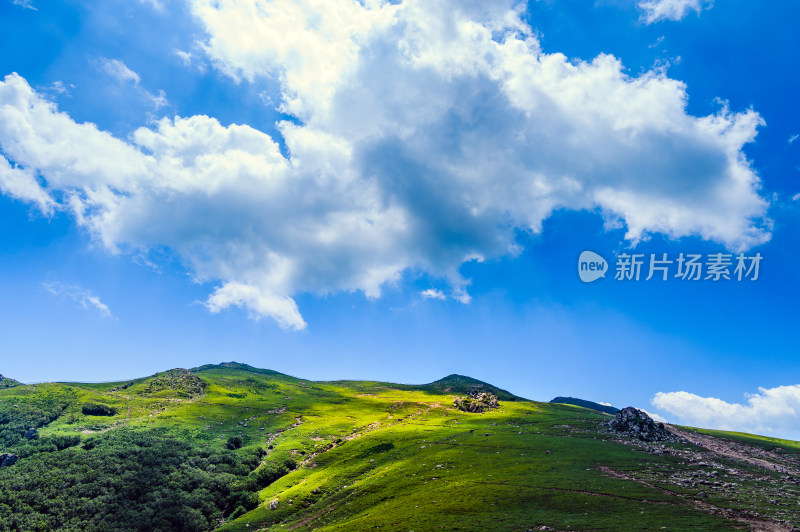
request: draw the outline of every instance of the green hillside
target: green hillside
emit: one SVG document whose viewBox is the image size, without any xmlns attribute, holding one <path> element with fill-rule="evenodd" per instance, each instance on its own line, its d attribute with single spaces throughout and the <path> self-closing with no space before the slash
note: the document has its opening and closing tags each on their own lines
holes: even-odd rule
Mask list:
<svg viewBox="0 0 800 532">
<path fill-rule="evenodd" d="M 608 415 L 575 406 L 528 401 L 472 378 L 453 375 L 427 385 L 415 386 L 363 381 L 315 382 L 235 363 L 166 371 L 147 378 L 104 384 L 59 383 L 16 386 L 0 390 L 0 463 L 12 456 L 10 465 L 0 467 L 0 530 L 328 530 L 629 530 L 633 529 L 720 530 L 751 529 L 788 530 L 800 524 L 798 443 L 745 435 L 671 427 L 662 441 L 641 441 L 635 434 L 611 430 Z M 455 398 L 478 393 L 496 394 L 500 405 L 478 414 L 456 409 Z"/>
</svg>

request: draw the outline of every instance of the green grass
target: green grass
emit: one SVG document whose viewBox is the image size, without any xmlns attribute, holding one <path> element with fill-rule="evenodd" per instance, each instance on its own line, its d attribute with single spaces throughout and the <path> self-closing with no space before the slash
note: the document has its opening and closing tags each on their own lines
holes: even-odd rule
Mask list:
<svg viewBox="0 0 800 532">
<path fill-rule="evenodd" d="M 633 529 L 740 530 L 745 524 L 699 508 L 695 501 L 699 491 L 713 491 L 707 485 L 679 486 L 669 482 L 670 476 L 707 473 L 676 454 L 684 449 L 703 450 L 671 443 L 672 454 L 654 455 L 639 443 L 618 438 L 601 428 L 610 416 L 576 406 L 527 401 L 475 380 L 455 375 L 424 386 L 359 381 L 313 382 L 237 363 L 194 367 L 192 373 L 166 372 L 147 378 L 104 384 L 59 383 L 0 389 L 0 412 L 45 412 L 29 416 L 43 443 L 59 436 L 79 435 L 82 441 L 109 438 L 118 431 L 158 434 L 191 443 L 193 452 L 224 452 L 230 438 L 241 438 L 243 445 L 236 453 L 266 452 L 252 478 L 263 470 L 266 487 L 224 477 L 256 493 L 253 509 L 243 508 L 219 524 L 220 530 L 521 530 L 545 526 L 560 530 L 628 530 Z M 773 506 L 758 494 L 766 481 L 739 479 L 751 496 L 714 490 L 707 500 L 717 506 L 800 523 L 796 510 Z M 462 412 L 453 406 L 454 395 L 466 393 L 476 387 L 501 394 L 500 408 L 480 414 Z M 741 434 L 702 431 L 749 445 L 798 453 L 800 443 Z M 9 478 L 37 459 L 33 449 L 43 444 L 17 439 L 4 449 L 29 456 L 1 473 Z M 115 408 L 114 416 L 86 416 L 80 408 L 90 402 Z M 285 464 L 298 464 L 294 470 L 286 469 Z M 224 518 L 233 508 L 225 507 Z"/>
</svg>

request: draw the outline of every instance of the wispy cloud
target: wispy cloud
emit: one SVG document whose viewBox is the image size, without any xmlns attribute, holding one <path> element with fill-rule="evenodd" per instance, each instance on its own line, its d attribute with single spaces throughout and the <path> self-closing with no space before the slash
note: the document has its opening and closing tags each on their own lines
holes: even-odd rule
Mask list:
<svg viewBox="0 0 800 532">
<path fill-rule="evenodd" d="M 759 388 L 756 394 L 745 394 L 746 404 L 730 403 L 714 397 L 705 397 L 683 391 L 665 393 L 660 391 L 650 402 L 655 406 L 676 416 L 681 423 L 706 428 L 737 431 L 784 437 L 797 437 L 800 433 L 800 385 L 790 385 L 771 388 Z"/>
<path fill-rule="evenodd" d="M 32 5 L 31 0 L 12 0 L 12 4 L 23 8 L 38 11 L 38 9 Z"/>
<path fill-rule="evenodd" d="M 191 63 L 193 58 L 193 54 L 189 52 L 177 49 L 173 52 L 181 59 L 185 66 L 189 66 Z"/>
<path fill-rule="evenodd" d="M 123 61 L 116 59 L 101 58 L 97 60 L 100 67 L 104 72 L 121 83 L 131 82 L 134 86 L 138 86 L 141 80 L 139 75 L 128 67 Z"/>
<path fill-rule="evenodd" d="M 648 25 L 659 21 L 666 20 L 679 21 L 691 11 L 699 13 L 704 9 L 710 8 L 713 4 L 712 0 L 643 0 L 638 3 L 638 7 L 645 12 L 643 14 L 643 19 Z"/>
<path fill-rule="evenodd" d="M 448 298 L 442 290 L 430 288 L 420 292 L 423 299 L 428 299 L 445 300 Z"/>
<path fill-rule="evenodd" d="M 163 90 L 159 90 L 158 95 L 154 95 L 148 92 L 147 94 L 151 101 L 156 111 L 168 105 L 168 101 L 167 101 L 165 92 Z"/>
<path fill-rule="evenodd" d="M 68 298 L 74 301 L 84 310 L 96 309 L 104 318 L 114 318 L 108 306 L 102 302 L 98 296 L 94 295 L 91 291 L 75 285 L 66 285 L 59 283 L 42 283 L 43 288 L 48 292 L 55 296 Z"/>
<path fill-rule="evenodd" d="M 141 86 L 141 79 L 140 75 L 131 69 L 122 61 L 118 59 L 111 59 L 103 57 L 97 60 L 100 69 L 121 84 L 131 84 L 140 94 L 156 111 L 169 105 L 165 92 L 159 89 L 158 94 L 153 94 Z"/>
<path fill-rule="evenodd" d="M 800 134 L 794 134 L 789 137 L 787 142 L 789 143 L 787 144 L 793 144 L 799 137 L 800 139 Z"/>
</svg>

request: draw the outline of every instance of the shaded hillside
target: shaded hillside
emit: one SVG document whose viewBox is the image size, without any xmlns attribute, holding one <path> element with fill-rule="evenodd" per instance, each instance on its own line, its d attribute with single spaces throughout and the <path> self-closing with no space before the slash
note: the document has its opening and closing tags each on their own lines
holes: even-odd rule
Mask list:
<svg viewBox="0 0 800 532">
<path fill-rule="evenodd" d="M 645 441 L 633 430 L 614 430 L 607 415 L 567 405 L 525 401 L 483 382 L 455 375 L 427 385 L 411 386 L 362 381 L 314 382 L 234 363 L 170 371 L 128 382 L 97 384 L 61 383 L 18 386 L 0 390 L 0 519 L 0 530 L 162 530 L 202 531 L 305 530 L 339 531 L 382 530 L 629 530 L 633 529 L 732 530 L 745 528 L 788 530 L 799 524 L 800 443 L 733 434 L 658 427 L 670 433 L 657 441 Z M 497 407 L 474 413 L 456 408 L 453 397 L 469 395 L 476 387 L 500 397 Z M 198 380 L 203 383 L 202 394 L 189 393 Z"/>
<path fill-rule="evenodd" d="M 577 398 L 560 396 L 549 401 L 552 403 L 569 404 L 595 410 L 613 415 L 614 415 L 620 410 L 612 406 L 605 405 L 590 401 Z"/>
</svg>

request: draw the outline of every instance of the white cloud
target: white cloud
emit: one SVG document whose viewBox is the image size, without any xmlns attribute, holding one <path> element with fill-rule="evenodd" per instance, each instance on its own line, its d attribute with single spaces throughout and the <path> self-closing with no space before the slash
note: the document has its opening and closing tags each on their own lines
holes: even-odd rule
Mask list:
<svg viewBox="0 0 800 532">
<path fill-rule="evenodd" d="M 713 4 L 713 0 L 641 0 L 638 4 L 639 8 L 644 11 L 643 20 L 648 24 L 665 20 L 677 21 L 682 19 L 692 10 L 699 14 L 704 9 L 710 8 Z"/>
<path fill-rule="evenodd" d="M 420 292 L 423 299 L 430 299 L 445 300 L 448 298 L 442 290 L 430 288 Z"/>
<path fill-rule="evenodd" d="M 38 11 L 38 9 L 32 5 L 31 0 L 12 0 L 12 4 L 27 9 Z"/>
<path fill-rule="evenodd" d="M 612 404 L 607 402 L 598 402 L 598 404 L 606 406 L 612 406 Z"/>
<path fill-rule="evenodd" d="M 121 83 L 131 83 L 135 86 L 138 86 L 141 80 L 139 75 L 130 69 L 123 61 L 116 59 L 101 58 L 97 60 L 97 62 L 101 69 L 107 74 Z"/>
<path fill-rule="evenodd" d="M 800 200 L 800 193 L 796 193 L 792 198 L 793 201 L 797 201 Z"/>
<path fill-rule="evenodd" d="M 700 427 L 796 438 L 800 435 L 800 385 L 791 385 L 772 388 L 760 388 L 757 394 L 746 394 L 746 404 L 731 403 L 712 397 L 704 397 L 683 391 L 666 393 L 662 392 L 657 393 L 651 402 L 656 407 L 675 415 L 680 419 L 680 423 Z"/>
<path fill-rule="evenodd" d="M 101 300 L 90 291 L 77 286 L 65 285 L 58 283 L 42 283 L 43 288 L 48 292 L 59 297 L 66 297 L 76 302 L 83 310 L 96 309 L 104 318 L 113 318 L 111 311 Z"/>
<path fill-rule="evenodd" d="M 253 319 L 258 320 L 262 316 L 269 316 L 275 319 L 282 328 L 304 329 L 307 323 L 301 317 L 294 300 L 288 297 L 278 297 L 268 293 L 264 294 L 256 287 L 235 282 L 227 282 L 211 295 L 206 305 L 212 313 L 217 313 L 226 308 L 233 306 L 237 306 L 249 309 Z"/>
<path fill-rule="evenodd" d="M 793 144 L 799 137 L 800 139 L 800 134 L 795 134 L 790 136 L 787 142 L 790 144 Z"/>
<path fill-rule="evenodd" d="M 300 328 L 305 324 L 291 298 L 298 293 L 361 291 L 371 299 L 410 268 L 450 282 L 449 297 L 466 303 L 471 300 L 458 268 L 467 261 L 520 253 L 514 230 L 539 231 L 554 209 L 597 209 L 609 220 L 623 221 L 632 242 L 658 232 L 675 238 L 694 234 L 741 250 L 768 240 L 767 202 L 759 195 L 759 180 L 741 150 L 763 122 L 755 111 L 733 112 L 724 107 L 706 118 L 686 114 L 686 87 L 657 70 L 632 78 L 615 57 L 602 55 L 589 62 L 572 63 L 560 54 L 545 54 L 511 2 L 459 2 L 409 0 L 397 5 L 371 0 L 280 0 L 258 3 L 229 0 L 194 0 L 192 8 L 209 33 L 202 48 L 220 70 L 238 79 L 280 84 L 283 109 L 301 120 L 277 124 L 289 155 L 284 157 L 272 137 L 244 125 L 224 126 L 207 116 L 165 118 L 121 141 L 88 124 L 77 124 L 38 95 L 16 74 L 0 83 L 0 150 L 17 167 L 15 197 L 68 210 L 109 250 L 141 253 L 164 248 L 178 255 L 198 280 L 219 285 L 206 304 L 213 311 L 242 305 L 254 316 L 272 317 L 284 327 Z M 12 179 L 0 173 L 0 186 L 10 190 Z M 120 67 L 122 78 L 136 81 Z"/>
</svg>

